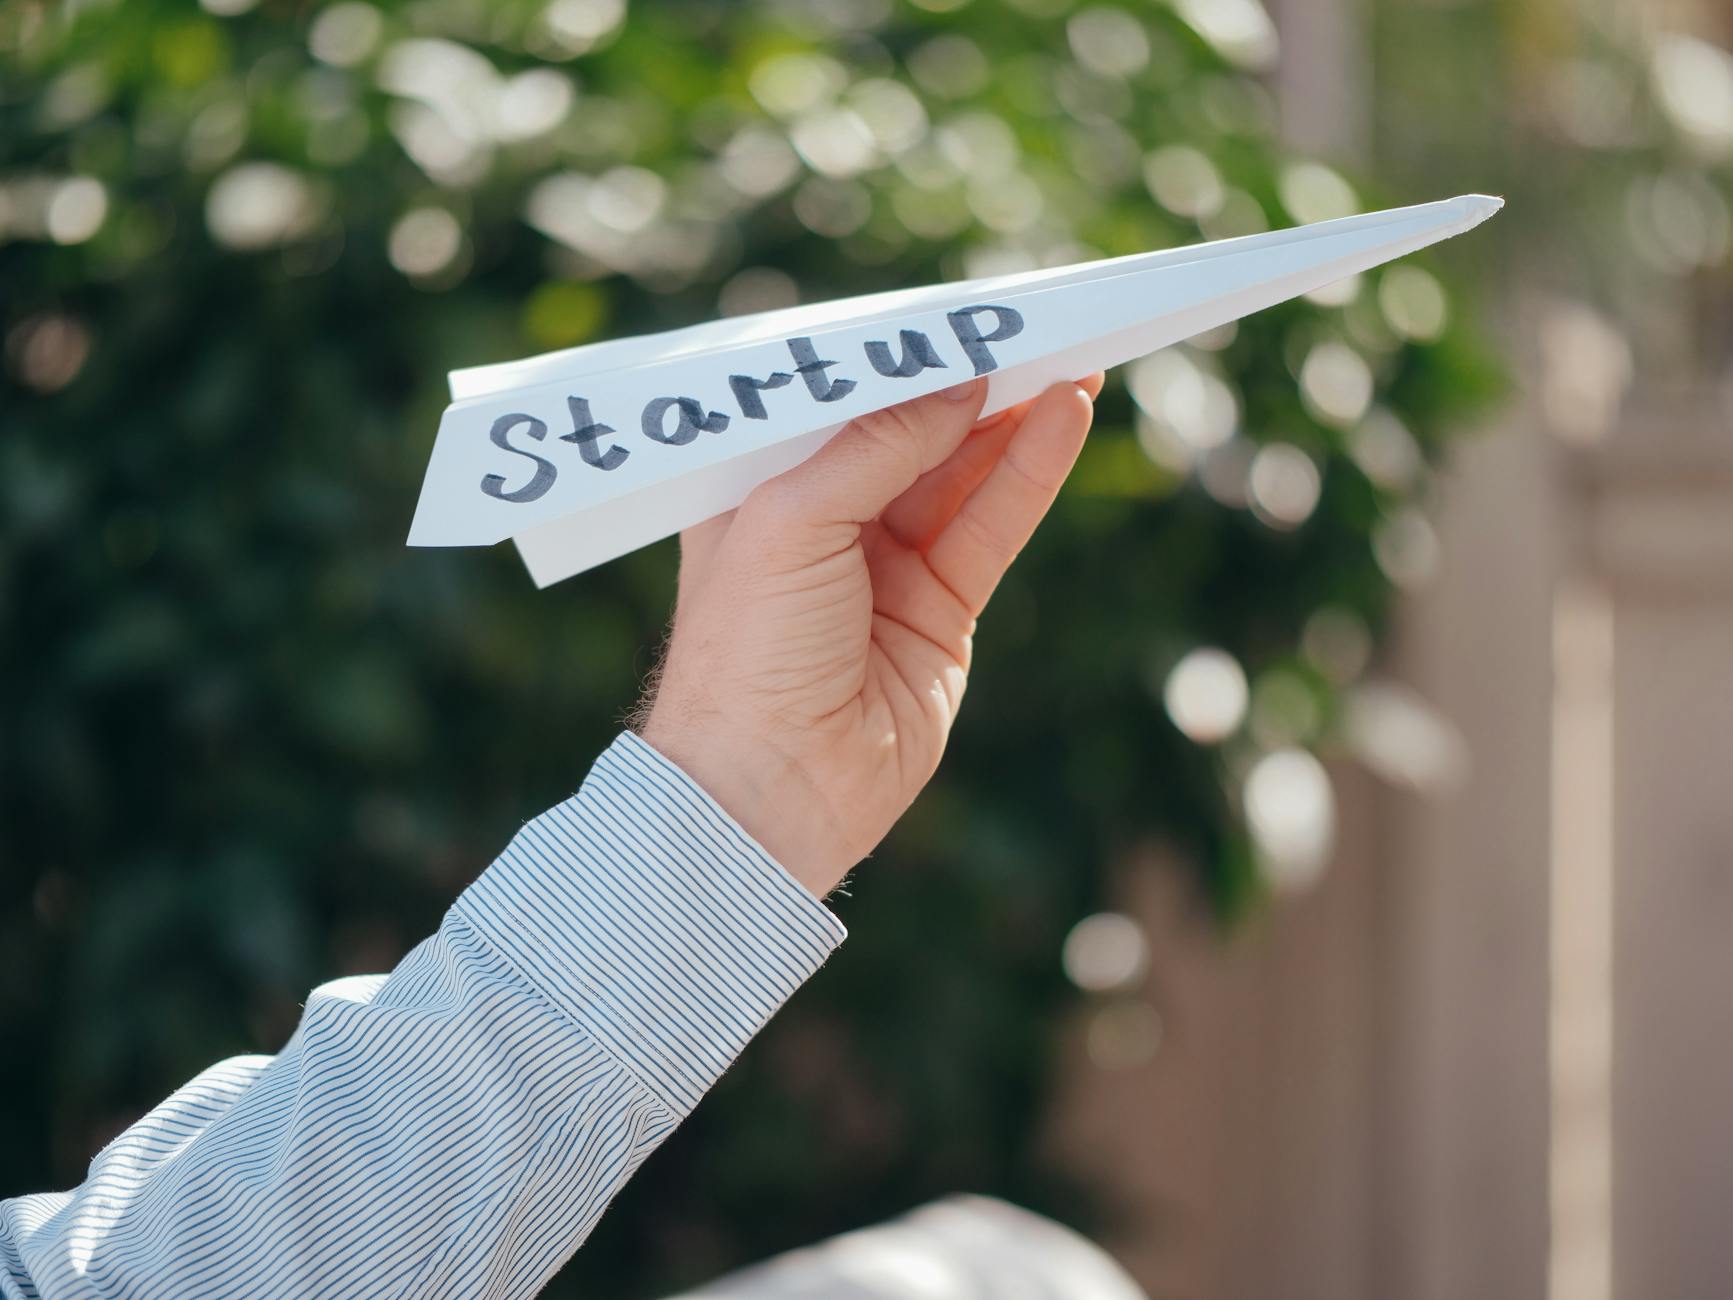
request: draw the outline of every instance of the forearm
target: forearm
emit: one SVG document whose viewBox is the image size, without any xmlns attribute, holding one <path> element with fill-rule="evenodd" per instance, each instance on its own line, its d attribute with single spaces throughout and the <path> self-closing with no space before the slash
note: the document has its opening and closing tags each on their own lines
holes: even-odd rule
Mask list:
<svg viewBox="0 0 1733 1300">
<path fill-rule="evenodd" d="M 17 1296 L 370 1294 L 532 1296 L 585 1237 L 613 1195 L 779 1005 L 840 941 L 842 928 L 677 771 L 634 738 L 622 738 L 598 763 L 579 795 L 532 822 L 452 909 L 438 933 L 413 951 L 390 976 L 347 980 L 315 991 L 297 1033 L 276 1059 L 248 1058 L 209 1071 L 108 1147 L 75 1192 L 20 1199 L 0 1207 L 0 1289 Z"/>
</svg>

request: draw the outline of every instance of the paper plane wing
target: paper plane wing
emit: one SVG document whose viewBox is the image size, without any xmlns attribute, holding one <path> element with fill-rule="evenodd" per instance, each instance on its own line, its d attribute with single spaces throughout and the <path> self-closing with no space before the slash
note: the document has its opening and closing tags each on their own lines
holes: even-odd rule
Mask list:
<svg viewBox="0 0 1733 1300">
<path fill-rule="evenodd" d="M 538 587 L 583 571 L 736 506 L 754 487 L 808 457 L 851 418 L 985 374 L 990 380 L 984 415 L 1013 405 L 1058 382 L 1117 365 L 1470 229 L 1500 209 L 1501 199 L 1473 195 L 1254 236 L 1022 274 L 905 289 L 724 320 L 659 334 L 604 342 L 510 363 L 456 371 L 408 540 L 414 546 L 487 545 L 512 537 Z"/>
</svg>

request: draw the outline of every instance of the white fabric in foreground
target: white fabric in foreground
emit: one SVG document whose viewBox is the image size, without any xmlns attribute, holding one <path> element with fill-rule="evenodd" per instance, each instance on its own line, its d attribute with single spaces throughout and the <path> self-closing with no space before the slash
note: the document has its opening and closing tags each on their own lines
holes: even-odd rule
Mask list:
<svg viewBox="0 0 1733 1300">
<path fill-rule="evenodd" d="M 987 1300 L 1148 1300 L 1132 1278 L 1100 1248 L 1061 1224 L 1000 1200 L 977 1196 L 958 1196 L 935 1202 L 887 1223 L 849 1233 L 747 1269 L 682 1296 L 675 1300 Z"/>
</svg>

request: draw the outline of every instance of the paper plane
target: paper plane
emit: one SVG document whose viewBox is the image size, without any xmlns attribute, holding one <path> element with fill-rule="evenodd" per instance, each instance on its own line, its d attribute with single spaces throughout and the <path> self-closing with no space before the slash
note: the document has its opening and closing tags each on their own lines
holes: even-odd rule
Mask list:
<svg viewBox="0 0 1733 1300">
<path fill-rule="evenodd" d="M 1241 238 L 1024 273 L 886 292 L 723 320 L 652 335 L 601 342 L 514 362 L 455 371 L 408 540 L 411 546 L 480 546 L 512 538 L 538 587 L 572 576 L 734 507 L 757 485 L 805 459 L 854 417 L 985 374 L 990 379 L 984 414 L 1005 409 L 1059 382 L 1121 364 L 1479 225 L 1503 205 L 1497 197 L 1471 195 Z"/>
</svg>

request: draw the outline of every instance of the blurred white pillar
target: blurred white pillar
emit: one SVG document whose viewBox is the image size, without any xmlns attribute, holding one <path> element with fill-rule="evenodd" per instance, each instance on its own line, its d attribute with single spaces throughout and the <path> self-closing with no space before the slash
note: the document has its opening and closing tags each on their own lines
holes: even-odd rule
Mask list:
<svg viewBox="0 0 1733 1300">
<path fill-rule="evenodd" d="M 1612 1156 L 1614 813 L 1614 610 L 1607 590 L 1591 578 L 1563 584 L 1555 599 L 1549 1042 L 1551 1125 L 1549 1159 L 1550 1238 L 1548 1264 L 1548 1300 L 1610 1300 L 1612 1281 Z"/>
</svg>

